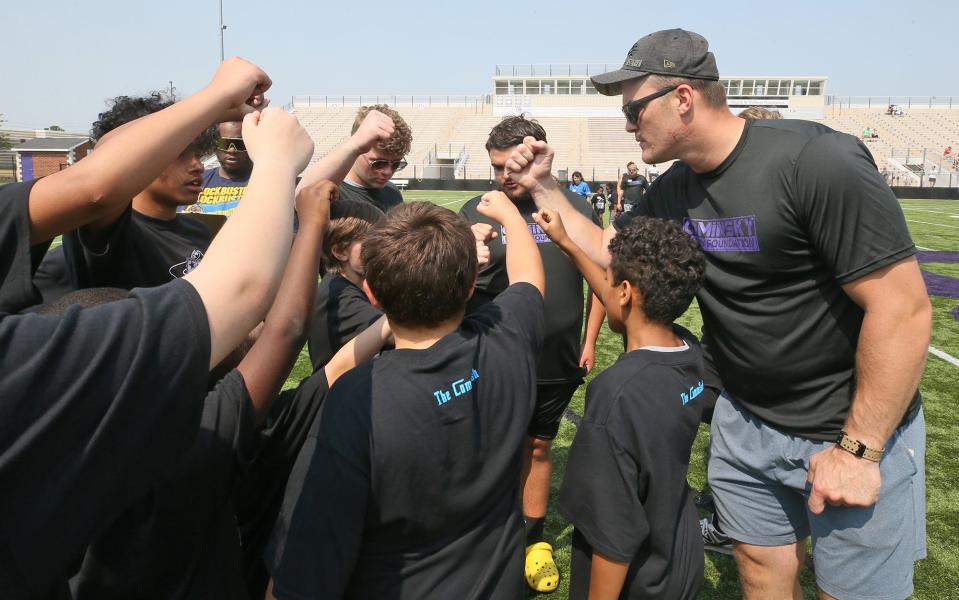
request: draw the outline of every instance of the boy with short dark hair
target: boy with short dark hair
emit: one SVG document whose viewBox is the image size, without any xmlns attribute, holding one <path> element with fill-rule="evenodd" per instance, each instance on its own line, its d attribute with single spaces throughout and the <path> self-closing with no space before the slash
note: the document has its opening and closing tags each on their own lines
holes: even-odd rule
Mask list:
<svg viewBox="0 0 959 600">
<path fill-rule="evenodd" d="M 267 557 L 275 583 L 271 592 L 278 598 L 373 598 L 420 599 L 429 597 L 523 599 L 523 521 L 519 494 L 523 441 L 533 407 L 536 355 L 543 338 L 543 266 L 525 221 L 505 194 L 490 192 L 478 209 L 504 226 L 508 240 L 507 264 L 511 285 L 489 304 L 464 319 L 477 271 L 476 245 L 468 223 L 452 212 L 428 203 L 411 203 L 394 208 L 367 238 L 363 251 L 367 289 L 375 305 L 383 309 L 394 333 L 396 349 L 344 375 L 332 389 L 294 468 Z"/>
<path fill-rule="evenodd" d="M 703 583 L 703 546 L 692 494 L 686 480 L 691 449 L 698 430 L 704 381 L 702 354 L 696 339 L 688 330 L 672 324 L 688 307 L 704 276 L 706 262 L 697 242 L 673 222 L 640 217 L 621 229 L 608 245 L 612 260 L 605 273 L 569 239 L 556 212 L 542 210 L 535 218 L 547 234 L 570 255 L 605 303 L 611 329 L 626 336 L 626 353 L 588 385 L 585 412 L 570 451 L 558 503 L 559 512 L 574 525 L 570 588 L 571 600 L 593 600 L 639 598 L 683 599 L 696 597 Z"/>
</svg>

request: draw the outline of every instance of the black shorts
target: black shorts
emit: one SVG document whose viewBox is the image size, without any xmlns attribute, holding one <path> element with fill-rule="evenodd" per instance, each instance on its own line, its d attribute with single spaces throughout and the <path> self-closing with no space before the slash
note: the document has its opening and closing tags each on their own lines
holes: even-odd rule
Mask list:
<svg viewBox="0 0 959 600">
<path fill-rule="evenodd" d="M 537 383 L 537 395 L 532 418 L 528 430 L 528 436 L 544 440 L 551 440 L 556 437 L 563 414 L 568 406 L 577 388 L 582 384 L 582 380 L 577 381 L 545 384 L 546 383 Z"/>
</svg>

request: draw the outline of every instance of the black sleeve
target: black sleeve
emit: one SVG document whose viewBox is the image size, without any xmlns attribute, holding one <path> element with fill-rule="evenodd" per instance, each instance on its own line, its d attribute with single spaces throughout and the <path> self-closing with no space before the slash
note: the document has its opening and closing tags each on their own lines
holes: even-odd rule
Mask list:
<svg viewBox="0 0 959 600">
<path fill-rule="evenodd" d="M 883 267 L 915 254 L 916 250 L 897 199 L 879 174 L 868 151 L 860 141 L 846 134 L 831 133 L 821 135 L 809 142 L 803 150 L 796 164 L 797 211 L 818 254 L 832 269 L 836 280 L 841 284 L 849 283 Z"/>
<path fill-rule="evenodd" d="M 50 240 L 35 246 L 30 246 L 31 236 L 28 204 L 30 191 L 37 180 L 28 182 L 16 183 L 0 186 L 0 313 L 13 313 L 25 308 L 39 303 L 42 299 L 32 284 L 33 275 L 50 245 Z"/>
<path fill-rule="evenodd" d="M 504 316 L 504 322 L 514 326 L 519 330 L 527 341 L 532 352 L 537 355 L 541 350 L 543 344 L 544 330 L 544 300 L 538 289 L 525 281 L 511 285 L 495 297 L 493 304 L 501 310 Z"/>
<path fill-rule="evenodd" d="M 330 284 L 329 295 L 326 299 L 326 306 L 318 305 L 322 300 L 318 299 L 313 311 L 313 318 L 310 326 L 309 345 L 310 356 L 314 371 L 321 370 L 339 349 L 365 330 L 384 314 L 371 304 L 361 290 L 357 290 L 353 285 L 339 278 Z"/>
<path fill-rule="evenodd" d="M 291 473 L 282 507 L 264 558 L 274 580 L 273 593 L 281 600 L 292 598 L 342 598 L 360 551 L 371 484 L 370 453 L 372 387 L 371 382 L 372 365 L 363 365 L 342 376 L 332 388 L 314 428 L 303 447 Z"/>
<path fill-rule="evenodd" d="M 18 559 L 14 567 L 31 586 L 49 585 L 68 575 L 84 547 L 128 502 L 142 494 L 196 439 L 210 358 L 210 330 L 202 300 L 190 283 L 180 280 L 155 288 L 134 290 L 128 299 L 92 308 L 69 307 L 63 315 L 24 315 L 0 317 L 0 415 L 0 490 L 0 543 Z"/>
<path fill-rule="evenodd" d="M 569 453 L 565 476 L 559 494 L 558 511 L 582 533 L 594 550 L 613 561 L 629 563 L 650 533 L 650 528 L 640 497 L 638 486 L 641 466 L 622 448 L 602 425 L 583 421 L 577 431 Z"/>
<path fill-rule="evenodd" d="M 201 414 L 199 434 L 196 441 L 188 453 L 187 462 L 193 464 L 208 462 L 211 466 L 211 471 L 233 471 L 232 465 L 247 465 L 253 461 L 256 447 L 256 430 L 253 406 L 243 375 L 239 370 L 234 369 L 225 376 L 206 397 Z"/>
<path fill-rule="evenodd" d="M 131 203 L 111 226 L 106 243 L 100 247 L 92 243 L 83 228 L 76 229 L 63 235 L 63 246 L 71 282 L 77 288 L 101 287 L 104 281 L 109 281 L 112 275 L 119 270 L 122 262 L 133 259 L 124 250 L 129 246 L 127 239 L 132 219 L 132 205 Z"/>
<path fill-rule="evenodd" d="M 251 574 L 262 572 L 262 557 L 281 506 L 285 489 L 293 466 L 310 432 L 316 416 L 328 393 L 328 387 L 325 371 L 321 369 L 302 382 L 297 388 L 282 392 L 273 404 L 258 436 L 256 451 L 252 461 L 244 465 L 233 495 L 233 504 L 240 532 L 244 566 L 243 570 L 250 580 Z M 261 590 L 255 596 L 263 596 Z"/>
</svg>

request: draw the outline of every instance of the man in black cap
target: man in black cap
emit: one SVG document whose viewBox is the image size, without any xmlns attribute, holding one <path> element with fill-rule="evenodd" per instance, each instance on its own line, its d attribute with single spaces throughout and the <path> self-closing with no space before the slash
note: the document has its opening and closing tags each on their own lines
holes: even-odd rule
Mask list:
<svg viewBox="0 0 959 600">
<path fill-rule="evenodd" d="M 645 36 L 632 47 L 621 69 L 591 78 L 601 95 L 623 95 L 627 131 L 636 137 L 646 164 L 679 160 L 654 183 L 634 212 L 675 220 L 702 245 L 707 257 L 706 281 L 698 296 L 704 323 L 704 352 L 726 386 L 713 412 L 709 476 L 723 530 L 735 540 L 735 553 L 746 598 L 802 598 L 798 576 L 807 536 L 813 535 L 816 577 L 823 598 L 904 598 L 912 593 L 913 562 L 925 556 L 924 425 L 918 388 L 931 328 L 931 308 L 915 257 L 915 249 L 896 198 L 882 180 L 868 150 L 857 139 L 815 123 L 793 120 L 745 121 L 729 112 L 713 54 L 702 36 L 675 28 Z M 510 178 L 530 191 L 537 205 L 559 211 L 572 238 L 602 266 L 609 263 L 607 242 L 633 215 L 624 214 L 605 233 L 575 212 L 549 177 L 553 154 L 546 144 L 527 138 L 505 164 Z"/>
</svg>

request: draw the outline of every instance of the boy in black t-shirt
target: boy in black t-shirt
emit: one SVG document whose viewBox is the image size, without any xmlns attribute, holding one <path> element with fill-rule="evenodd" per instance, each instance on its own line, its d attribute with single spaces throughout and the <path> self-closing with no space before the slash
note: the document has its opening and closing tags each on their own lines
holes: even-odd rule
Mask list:
<svg viewBox="0 0 959 600">
<path fill-rule="evenodd" d="M 314 371 L 320 369 L 344 344 L 357 335 L 382 316 L 382 312 L 371 304 L 361 286 L 365 273 L 360 255 L 364 238 L 376 223 L 384 217 L 384 213 L 370 204 L 342 199 L 333 205 L 329 230 L 323 245 L 321 266 L 322 280 L 317 290 L 309 336 L 309 352 Z"/>
<path fill-rule="evenodd" d="M 395 207 L 368 237 L 363 249 L 367 290 L 389 318 L 397 348 L 346 374 L 332 389 L 294 469 L 267 557 L 274 580 L 272 591 L 277 598 L 392 598 L 523 599 L 523 521 L 519 495 L 522 448 L 533 405 L 537 351 L 543 339 L 543 265 L 525 220 L 506 196 L 493 191 L 485 196 L 479 210 L 502 224 L 509 239 L 507 264 L 511 285 L 493 301 L 464 319 L 465 308 L 478 271 L 475 241 L 468 223 L 454 213 L 426 202 Z"/>
<path fill-rule="evenodd" d="M 630 598 L 693 599 L 703 585 L 703 548 L 693 496 L 686 480 L 691 449 L 701 416 L 704 375 L 702 356 L 695 336 L 672 323 L 687 309 L 705 274 L 705 259 L 696 242 L 676 224 L 652 219 L 638 219 L 618 232 L 608 245 L 612 260 L 605 273 L 570 240 L 557 213 L 544 209 L 535 218 L 552 240 L 569 253 L 595 290 L 601 290 L 612 330 L 626 335 L 626 353 L 588 385 L 585 414 L 571 447 L 558 503 L 559 512 L 574 525 L 570 594 L 572 600 Z"/>
<path fill-rule="evenodd" d="M 0 515 L 0 597 L 44 597 L 63 586 L 92 538 L 110 524 L 127 504 L 154 484 L 195 439 L 210 367 L 219 363 L 263 317 L 272 302 L 292 241 L 292 198 L 295 176 L 308 162 L 314 144 L 293 116 L 275 108 L 253 113 L 272 82 L 263 71 L 240 58 L 223 61 L 209 86 L 171 107 L 128 125 L 73 167 L 35 181 L 0 186 L 0 339 L 6 351 L 0 354 Z M 252 155 L 270 158 L 255 168 L 248 195 L 256 200 L 240 208 L 209 249 L 208 260 L 184 278 L 156 288 L 136 289 L 127 299 L 92 308 L 69 307 L 63 315 L 3 315 L 35 302 L 32 274 L 53 237 L 124 209 L 130 197 L 152 181 L 201 131 L 217 120 L 235 120 L 245 114 L 243 134 Z M 272 236 L 255 235 L 267 229 Z"/>
</svg>

